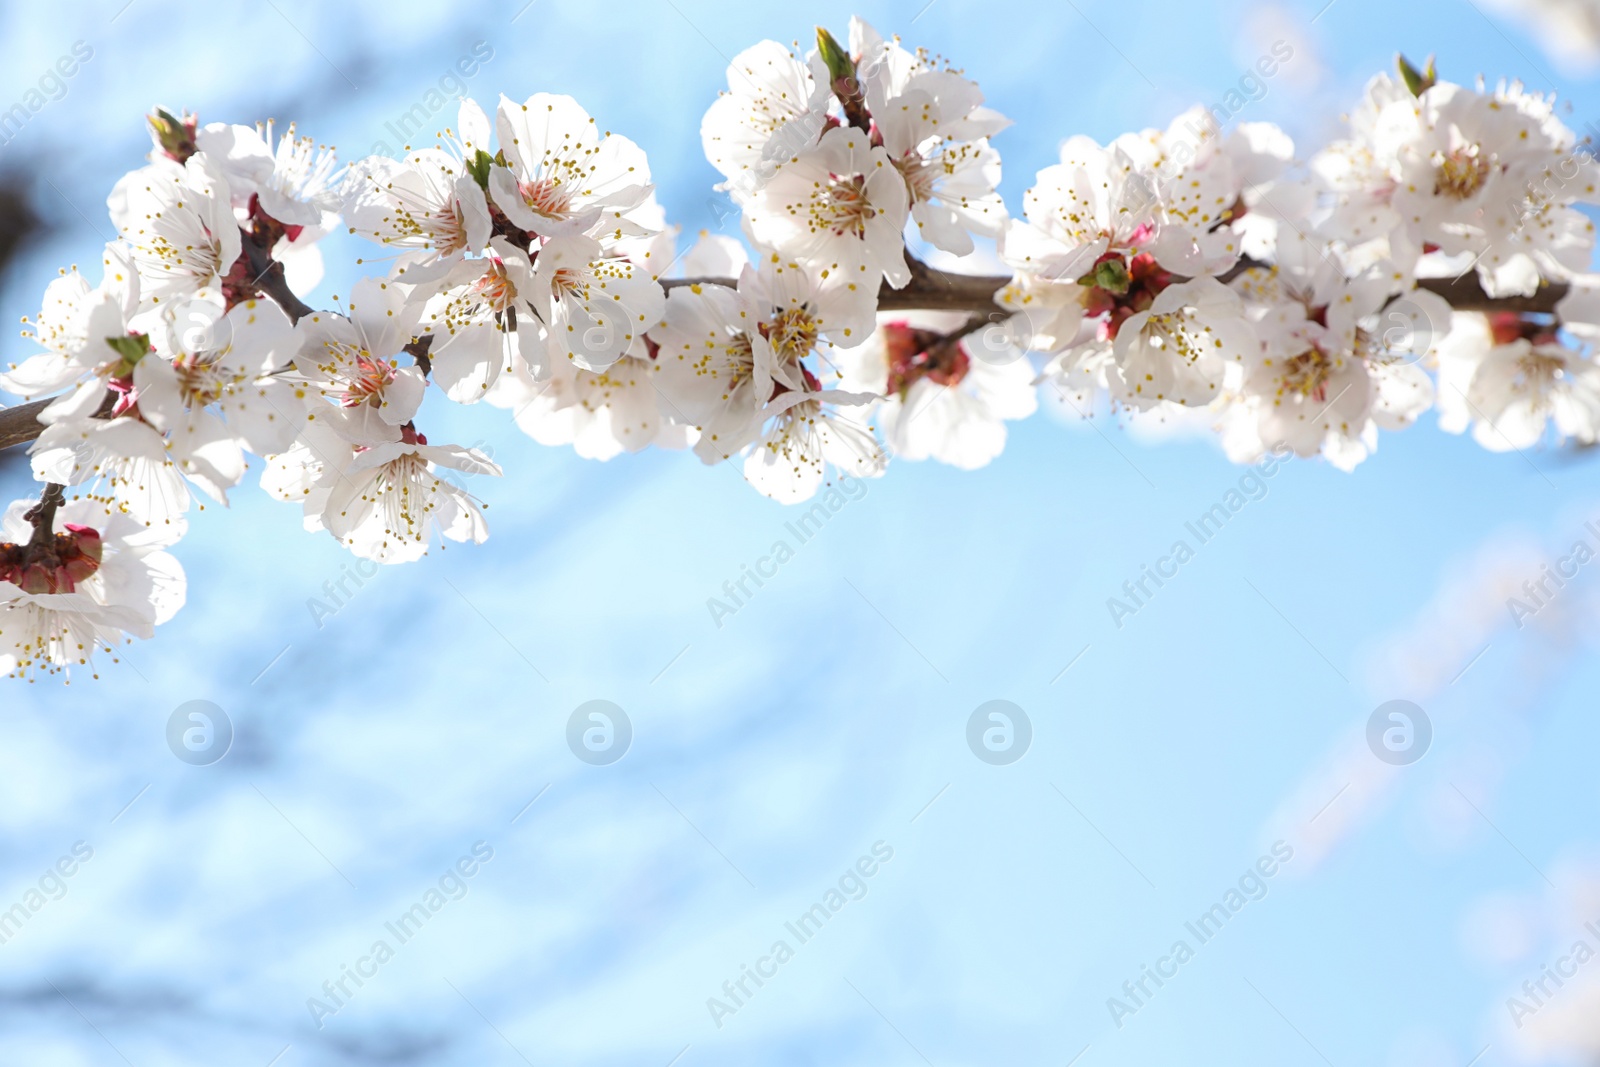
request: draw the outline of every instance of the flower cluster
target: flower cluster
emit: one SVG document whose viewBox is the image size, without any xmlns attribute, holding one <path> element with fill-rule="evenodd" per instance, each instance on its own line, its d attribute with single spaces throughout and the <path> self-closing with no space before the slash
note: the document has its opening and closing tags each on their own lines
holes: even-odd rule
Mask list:
<svg viewBox="0 0 1600 1067">
<path fill-rule="evenodd" d="M 765 41 L 737 55 L 700 128 L 705 152 L 742 215 L 742 239 L 705 235 L 683 251 L 655 196 L 645 152 L 563 95 L 499 98 L 492 116 L 469 98 L 434 145 L 348 164 L 292 127 L 210 124 L 157 109 L 147 163 L 117 181 L 107 205 L 120 237 L 105 247 L 99 281 L 63 271 L 24 334 L 35 350 L 0 372 L 0 389 L 40 402 L 0 440 L 27 439 L 40 496 L 11 505 L 0 525 L 0 672 L 65 671 L 169 618 L 184 601 L 183 571 L 169 554 L 197 498 L 224 504 L 254 462 L 264 489 L 361 557 L 386 564 L 415 560 L 443 541 L 484 541 L 483 507 L 456 475 L 502 473 L 483 453 L 426 437 L 426 400 L 503 408 L 531 438 L 600 460 L 649 447 L 690 448 L 707 465 L 732 461 L 757 491 L 780 502 L 805 501 L 836 475 L 881 476 L 892 457 L 979 468 L 1004 450 L 1007 423 L 1034 413 L 1038 389 L 1079 411 L 1161 419 L 1199 411 L 1237 462 L 1289 451 L 1349 469 L 1433 406 L 1443 427 L 1497 450 L 1600 439 L 1600 280 L 1587 275 L 1595 229 L 1574 204 L 1599 202 L 1600 168 L 1544 97 L 1516 85 L 1461 87 L 1400 60 L 1398 78 L 1374 77 L 1340 140 L 1302 160 L 1286 133 L 1264 122 L 1223 129 L 1205 108 L 1105 145 L 1074 135 L 1008 214 L 994 139 L 1010 126 L 961 70 L 853 19 L 847 45 L 821 29 L 809 54 Z M 321 239 L 341 229 L 380 248 L 379 269 L 321 311 L 302 302 L 322 281 Z M 969 269 L 954 275 L 925 265 L 924 252 Z"/>
<path fill-rule="evenodd" d="M 1079 136 L 1062 144 L 1061 163 L 1042 171 L 1001 245 L 1016 276 L 996 300 L 1013 311 L 1022 344 L 1050 356 L 1043 377 L 1076 406 L 1103 392 L 1114 403 L 1140 412 L 1203 408 L 1218 428 L 1231 459 L 1248 463 L 1277 448 L 1351 469 L 1377 447 L 1378 431 L 1403 429 L 1435 405 L 1447 431 L 1474 425 L 1477 440 L 1496 451 L 1537 444 L 1552 423 L 1559 437 L 1590 445 L 1600 433 L 1592 354 L 1582 348 L 1600 313 L 1588 268 L 1595 228 L 1573 203 L 1598 201 L 1595 158 L 1555 116 L 1552 101 L 1513 84 L 1490 91 L 1450 84 L 1401 60 L 1399 81 L 1379 74 L 1349 120 L 1350 134 L 1296 169 L 1293 145 L 1280 129 L 1256 122 L 1222 133 L 1202 108 L 1181 116 L 1165 130 L 1126 135 L 1103 147 Z M 1455 311 L 1438 292 L 1474 273 L 1486 307 L 1499 297 L 1533 297 L 1551 280 L 1570 284 L 1570 294 L 1544 314 Z"/>
</svg>

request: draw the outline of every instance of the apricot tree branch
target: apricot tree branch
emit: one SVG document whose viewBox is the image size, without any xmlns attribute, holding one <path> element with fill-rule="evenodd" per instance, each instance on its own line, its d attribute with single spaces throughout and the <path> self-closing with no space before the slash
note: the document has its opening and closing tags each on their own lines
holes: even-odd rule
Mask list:
<svg viewBox="0 0 1600 1067">
<path fill-rule="evenodd" d="M 295 322 L 312 312 L 312 308 L 297 297 L 287 284 L 282 263 L 273 258 L 267 240 L 251 229 L 241 229 L 242 255 L 247 265 L 250 285 L 275 303 Z"/>
<path fill-rule="evenodd" d="M 967 312 L 974 316 L 955 336 L 964 336 L 979 329 L 997 313 L 1008 313 L 994 301 L 994 294 L 1011 282 L 1011 277 L 960 274 L 940 270 L 912 260 L 912 282 L 898 290 L 885 283 L 878 294 L 880 311 L 924 311 Z M 1420 279 L 1417 287 L 1439 295 L 1456 310 L 1550 314 L 1568 291 L 1566 283 L 1545 283 L 1534 295 L 1496 298 L 1486 294 L 1474 275 L 1448 279 Z M 313 310 L 292 293 L 284 279 L 282 264 L 272 259 L 265 245 L 248 231 L 241 234 L 243 250 L 255 287 L 296 321 Z M 0 450 L 35 440 L 43 430 L 36 417 L 50 402 L 49 398 L 0 410 Z M 735 288 L 737 279 L 699 277 L 661 280 L 665 289 L 712 284 Z M 1244 264 L 1231 275 L 1256 264 Z M 426 347 L 415 353 L 426 359 Z"/>
<path fill-rule="evenodd" d="M 44 426 L 38 422 L 37 417 L 55 398 L 51 397 L 7 408 L 0 409 L 0 450 L 32 441 L 42 433 Z"/>
<path fill-rule="evenodd" d="M 885 311 L 963 311 L 983 314 L 1004 309 L 995 303 L 994 295 L 1012 281 L 1011 276 L 982 276 L 947 272 L 913 261 L 913 278 L 907 286 L 896 290 L 884 282 L 879 293 L 879 309 Z M 1418 280 L 1417 287 L 1438 294 L 1457 310 L 1492 312 L 1553 313 L 1556 305 L 1569 291 L 1565 283 L 1544 283 L 1534 295 L 1494 298 L 1485 293 L 1473 274 L 1455 278 L 1427 278 Z M 717 284 L 735 289 L 737 279 L 700 277 L 684 279 L 664 279 L 661 284 L 668 289 L 684 286 Z M 1247 262 L 1220 277 L 1224 282 L 1256 264 Z M 1175 276 L 1174 282 L 1185 280 Z"/>
</svg>

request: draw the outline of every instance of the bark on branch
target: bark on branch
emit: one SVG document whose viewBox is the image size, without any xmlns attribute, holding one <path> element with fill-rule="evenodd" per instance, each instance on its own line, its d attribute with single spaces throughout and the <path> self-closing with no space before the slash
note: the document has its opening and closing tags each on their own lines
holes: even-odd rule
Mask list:
<svg viewBox="0 0 1600 1067">
<path fill-rule="evenodd" d="M 37 415 L 52 402 L 54 398 L 48 398 L 0 410 L 0 450 L 32 441 L 42 433 L 44 426 L 37 421 Z"/>
<path fill-rule="evenodd" d="M 994 302 L 994 294 L 1011 281 L 1010 276 L 980 276 L 947 272 L 912 261 L 912 281 L 900 290 L 884 284 L 879 293 L 879 309 L 886 311 L 956 311 L 984 317 L 1007 312 Z M 1439 295 L 1457 310 L 1551 314 L 1569 289 L 1564 283 L 1546 283 L 1531 297 L 1492 298 L 1483 291 L 1474 274 L 1452 279 L 1421 279 L 1417 286 Z M 253 277 L 252 283 L 296 320 L 313 310 L 292 293 L 284 280 L 281 264 L 271 259 L 269 250 L 247 231 L 241 235 L 244 252 Z M 46 399 L 0 410 L 0 450 L 35 440 L 43 430 L 36 417 L 51 401 Z M 668 290 L 686 286 L 715 284 L 735 288 L 737 279 L 702 277 L 663 280 L 661 284 Z M 967 333 L 983 324 L 973 319 Z"/>
<path fill-rule="evenodd" d="M 1467 311 L 1534 313 L 1554 314 L 1557 305 L 1570 291 L 1566 283 L 1548 283 L 1543 285 L 1531 296 L 1492 298 L 1485 293 L 1474 275 L 1449 279 L 1420 279 L 1417 286 L 1439 295 L 1456 310 Z"/>
<path fill-rule="evenodd" d="M 913 261 L 913 279 L 905 288 L 895 289 L 884 283 L 879 292 L 879 309 L 883 311 L 961 311 L 982 314 L 1004 310 L 993 302 L 994 294 L 1012 280 L 1009 276 L 980 276 L 945 272 Z M 698 277 L 679 279 L 663 279 L 661 284 L 667 289 L 698 285 L 719 285 L 731 288 L 737 288 L 737 278 Z"/>
<path fill-rule="evenodd" d="M 879 309 L 886 311 L 963 311 L 981 314 L 1005 310 L 994 302 L 994 294 L 1012 281 L 1011 276 L 982 276 L 951 273 L 913 262 L 913 279 L 905 288 L 895 289 L 884 283 L 879 292 Z M 1485 293 L 1474 274 L 1451 279 L 1430 278 L 1418 280 L 1417 287 L 1440 295 L 1458 311 L 1505 311 L 1523 313 L 1553 313 L 1556 305 L 1569 291 L 1565 283 L 1546 283 L 1533 296 L 1494 298 Z M 737 279 L 702 277 L 683 279 L 666 279 L 661 282 L 668 290 L 682 286 L 715 284 L 735 288 Z M 1226 282 L 1254 264 L 1245 263 L 1220 277 Z"/>
<path fill-rule="evenodd" d="M 241 230 L 242 255 L 248 266 L 250 285 L 279 306 L 295 322 L 314 310 L 295 295 L 287 284 L 282 263 L 271 257 L 270 235 L 262 236 L 251 230 Z"/>
<path fill-rule="evenodd" d="M 241 256 L 247 268 L 247 287 L 276 303 L 294 322 L 314 310 L 295 295 L 287 284 L 282 264 L 271 257 L 270 248 L 271 235 L 258 234 L 255 230 L 241 228 Z M 0 450 L 33 441 L 42 434 L 44 427 L 36 417 L 56 398 L 52 397 L 0 409 Z M 110 403 L 103 405 L 95 417 L 103 417 L 111 411 Z"/>
</svg>

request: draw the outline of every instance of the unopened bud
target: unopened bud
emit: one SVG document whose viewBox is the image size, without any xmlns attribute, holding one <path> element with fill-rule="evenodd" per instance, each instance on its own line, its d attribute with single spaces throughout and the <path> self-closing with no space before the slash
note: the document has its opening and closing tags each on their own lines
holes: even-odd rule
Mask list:
<svg viewBox="0 0 1600 1067">
<path fill-rule="evenodd" d="M 147 117 L 155 145 L 168 156 L 178 162 L 183 163 L 198 150 L 195 141 L 198 117 L 186 112 L 181 119 L 162 108 L 157 107 Z"/>
<path fill-rule="evenodd" d="M 103 541 L 98 531 L 90 527 L 66 522 L 63 527 L 71 534 L 78 551 L 98 565 L 103 559 Z"/>
<path fill-rule="evenodd" d="M 496 160 L 481 148 L 476 151 L 474 156 L 464 162 L 465 168 L 479 186 L 487 191 L 490 170 Z"/>
<path fill-rule="evenodd" d="M 122 358 L 110 376 L 114 378 L 125 378 L 131 375 L 133 369 L 142 358 L 152 350 L 147 335 L 136 333 L 131 333 L 123 336 L 106 338 L 106 344 Z"/>
<path fill-rule="evenodd" d="M 1402 79 L 1413 96 L 1419 97 L 1437 82 L 1437 76 L 1434 57 L 1430 54 L 1421 72 L 1402 55 L 1397 55 L 1397 67 Z"/>
<path fill-rule="evenodd" d="M 1079 280 L 1079 284 L 1102 289 L 1114 294 L 1126 294 L 1130 286 L 1130 278 L 1126 264 L 1120 256 L 1105 259 L 1095 264 L 1092 270 Z"/>
<path fill-rule="evenodd" d="M 850 125 L 867 132 L 871 130 L 871 119 L 866 107 L 866 98 L 857 75 L 857 63 L 825 27 L 817 26 L 817 38 L 819 54 L 828 70 L 830 86 Z"/>
<path fill-rule="evenodd" d="M 820 56 L 828 69 L 831 81 L 836 82 L 842 79 L 854 80 L 856 73 L 856 63 L 825 27 L 817 26 L 817 41 Z"/>
</svg>

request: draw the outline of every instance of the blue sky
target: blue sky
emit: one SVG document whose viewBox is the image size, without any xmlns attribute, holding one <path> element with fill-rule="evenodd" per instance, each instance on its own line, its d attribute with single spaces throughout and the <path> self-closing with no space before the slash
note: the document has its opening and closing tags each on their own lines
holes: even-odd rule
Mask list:
<svg viewBox="0 0 1600 1067">
<path fill-rule="evenodd" d="M 684 454 L 656 453 L 599 464 L 531 443 L 497 411 L 435 407 L 439 437 L 491 446 L 507 477 L 476 480 L 494 536 L 367 580 L 320 628 L 308 606 L 350 558 L 254 489 L 199 515 L 178 550 L 192 581 L 186 611 L 95 682 L 8 684 L 0 703 L 0 911 L 81 840 L 94 855 L 0 952 L 0 1060 L 52 1064 L 903 1064 L 1455 1064 L 1524 1063 L 1503 1000 L 1600 915 L 1595 893 L 1594 581 L 1587 571 L 1527 628 L 1512 628 L 1505 591 L 1565 550 L 1600 513 L 1593 459 L 1553 453 L 1493 455 L 1424 421 L 1352 473 L 1291 461 L 1121 629 L 1104 604 L 1241 479 L 1215 446 L 1040 415 L 1015 427 L 1003 457 L 978 473 L 901 462 L 800 545 L 784 527 L 797 516 Z M 589 8 L 519 0 L 463 15 L 454 5 L 290 3 L 198 21 L 190 7 L 118 0 L 86 9 L 6 11 L 0 102 L 21 97 L 53 58 L 85 40 L 94 58 L 0 153 L 0 163 L 42 172 L 40 209 L 58 227 L 7 276 L 0 312 L 27 314 L 56 266 L 92 262 L 106 235 L 103 194 L 145 149 L 139 116 L 153 103 L 196 108 L 205 119 L 291 118 L 357 156 L 480 40 L 495 54 L 468 83 L 477 99 L 564 91 L 648 150 L 668 216 L 688 231 L 723 226 L 697 127 L 733 53 L 762 38 L 805 39 L 818 21 L 843 34 L 851 12 L 956 60 L 1017 125 L 999 139 L 1011 207 L 1066 135 L 1114 136 L 1222 98 L 1275 39 L 1291 40 L 1296 54 L 1236 118 L 1280 121 L 1305 146 L 1324 136 L 1393 52 L 1438 53 L 1445 77 L 1520 77 L 1595 115 L 1595 84 L 1560 71 L 1523 28 L 1457 0 L 1282 5 L 1152 4 L 1011 5 L 954 1 L 789 7 L 651 0 Z M 479 842 L 494 855 L 318 1029 L 307 1006 Z M 1431 751 L 1409 768 L 1378 765 L 1362 740 L 1372 709 L 1395 697 L 1421 704 L 1435 727 Z M 216 702 L 235 724 L 234 749 L 210 768 L 174 760 L 163 733 L 173 708 L 196 698 Z M 979 762 L 965 744 L 968 716 L 990 699 L 1014 701 L 1032 720 L 1032 747 L 1008 767 Z M 601 698 L 631 718 L 632 748 L 610 767 L 580 763 L 565 741 L 573 709 Z M 1281 839 L 1295 856 L 1204 946 L 1185 930 Z M 785 930 L 879 842 L 893 854 L 804 945 Z M 705 601 L 784 537 L 795 557 L 718 629 Z M 1195 954 L 1118 1028 L 1105 1003 L 1181 938 Z M 783 938 L 795 953 L 718 1028 L 706 1003 Z M 356 247 L 333 240 L 324 298 L 349 286 Z"/>
</svg>

